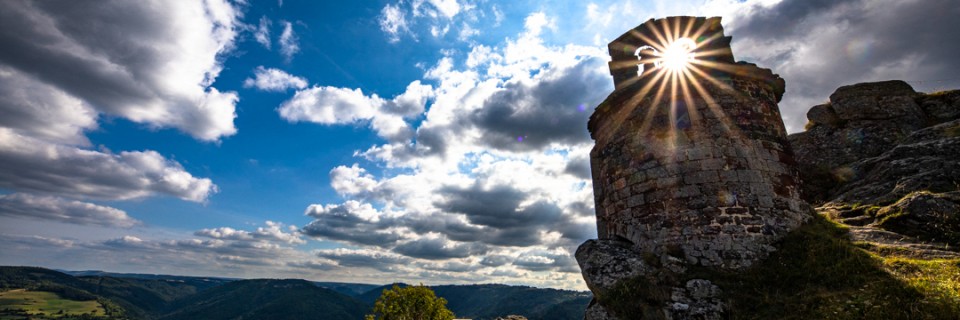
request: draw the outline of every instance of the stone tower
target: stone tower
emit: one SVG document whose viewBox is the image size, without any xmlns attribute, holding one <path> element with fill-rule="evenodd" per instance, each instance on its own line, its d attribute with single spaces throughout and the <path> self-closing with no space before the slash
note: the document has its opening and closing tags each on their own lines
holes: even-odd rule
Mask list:
<svg viewBox="0 0 960 320">
<path fill-rule="evenodd" d="M 765 257 L 773 248 L 771 244 L 812 217 L 812 209 L 799 197 L 800 180 L 777 104 L 784 93 L 784 80 L 770 71 L 744 62 L 735 62 L 730 46 L 731 38 L 724 35 L 719 18 L 669 17 L 645 22 L 609 43 L 610 69 L 616 88 L 590 118 L 588 129 L 596 142 L 591 159 L 599 242 L 590 240 L 576 252 L 588 285 L 598 296 L 604 284 L 589 272 L 601 272 L 605 266 L 590 265 L 591 255 L 603 254 L 600 242 L 617 243 L 641 255 L 676 261 L 678 271 L 692 265 L 730 269 L 744 268 Z M 676 62 L 678 43 L 687 45 L 679 47 L 680 62 Z"/>
</svg>

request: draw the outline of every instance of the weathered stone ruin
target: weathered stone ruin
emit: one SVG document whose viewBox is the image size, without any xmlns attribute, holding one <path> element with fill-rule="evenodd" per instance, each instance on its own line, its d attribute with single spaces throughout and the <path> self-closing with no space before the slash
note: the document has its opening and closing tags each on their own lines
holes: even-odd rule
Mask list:
<svg viewBox="0 0 960 320">
<path fill-rule="evenodd" d="M 586 319 L 717 319 L 723 316 L 722 290 L 707 279 L 678 280 L 687 269 L 694 266 L 730 270 L 743 269 L 766 257 L 773 249 L 772 244 L 813 216 L 811 207 L 800 198 L 800 178 L 777 105 L 784 91 L 784 81 L 778 75 L 749 63 L 735 62 L 730 46 L 730 37 L 725 36 L 719 18 L 669 17 L 643 23 L 609 43 L 610 65 L 616 88 L 591 116 L 588 127 L 596 142 L 591 158 L 599 239 L 587 241 L 575 253 L 587 284 L 596 297 L 587 310 Z M 666 69 L 657 62 L 658 53 L 683 37 L 695 41 L 694 62 L 685 69 Z M 638 281 L 649 289 L 646 296 L 629 297 L 620 303 L 642 304 L 642 314 L 618 314 L 612 298 L 623 283 Z"/>
</svg>

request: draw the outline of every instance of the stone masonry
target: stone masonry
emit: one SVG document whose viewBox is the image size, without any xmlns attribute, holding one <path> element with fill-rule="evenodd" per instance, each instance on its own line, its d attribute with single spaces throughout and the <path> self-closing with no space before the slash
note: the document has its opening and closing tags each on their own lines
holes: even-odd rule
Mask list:
<svg viewBox="0 0 960 320">
<path fill-rule="evenodd" d="M 771 244 L 812 217 L 812 208 L 800 198 L 800 179 L 777 104 L 784 93 L 784 80 L 769 70 L 744 62 L 735 63 L 729 44 L 731 39 L 723 34 L 720 18 L 670 17 L 645 22 L 609 44 L 610 66 L 616 89 L 596 110 L 587 126 L 596 142 L 591 158 L 599 241 L 616 242 L 642 255 L 682 261 L 679 270 L 694 265 L 736 270 L 750 266 L 773 250 Z M 699 62 L 686 75 L 658 78 L 656 73 L 668 71 L 654 67 L 644 46 L 658 47 L 653 41 L 675 41 L 680 35 L 696 41 Z M 679 298 L 665 304 L 666 318 L 713 318 L 721 312 L 720 304 L 711 304 L 706 316 L 689 313 L 698 302 Z M 588 261 L 597 261 L 598 241 L 590 240 L 576 254 L 593 293 L 603 291 L 588 270 L 602 270 L 597 266 L 590 266 Z M 633 277 L 653 266 L 632 266 Z M 711 283 L 698 280 L 686 286 L 711 287 Z M 682 283 L 672 290 L 687 290 Z"/>
<path fill-rule="evenodd" d="M 729 48 L 729 37 L 723 37 L 719 18 L 672 17 L 660 21 L 650 20 L 634 30 L 640 33 L 650 33 L 664 22 L 685 26 L 693 20 L 694 28 L 706 28 L 704 39 L 714 38 L 712 47 L 724 47 L 727 53 L 714 60 L 730 64 L 727 72 L 717 70 L 711 74 L 724 86 L 699 80 L 712 102 L 698 95 L 686 102 L 682 92 L 666 92 L 656 105 L 652 94 L 637 99 L 638 92 L 645 83 L 643 77 L 631 85 L 622 85 L 631 80 L 623 75 L 637 71 L 611 68 L 619 88 L 604 101 L 590 119 L 589 129 L 596 142 L 591 154 L 599 239 L 617 238 L 629 241 L 642 252 L 682 251 L 689 262 L 702 265 L 735 268 L 745 267 L 768 253 L 770 243 L 797 226 L 809 216 L 809 207 L 800 199 L 798 174 L 777 104 L 784 91 L 783 80 L 766 69 L 747 64 L 734 64 Z M 624 58 L 621 53 L 647 44 L 629 32 L 609 45 L 614 65 Z"/>
</svg>

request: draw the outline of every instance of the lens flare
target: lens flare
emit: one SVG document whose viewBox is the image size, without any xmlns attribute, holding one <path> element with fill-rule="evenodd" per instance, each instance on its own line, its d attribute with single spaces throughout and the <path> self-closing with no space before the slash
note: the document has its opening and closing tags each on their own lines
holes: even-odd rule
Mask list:
<svg viewBox="0 0 960 320">
<path fill-rule="evenodd" d="M 679 71 L 685 69 L 694 59 L 693 51 L 696 47 L 696 43 L 691 39 L 683 37 L 684 38 L 679 38 L 669 45 L 665 51 L 661 56 L 661 61 L 660 66 L 668 69 L 672 71 Z"/>
</svg>

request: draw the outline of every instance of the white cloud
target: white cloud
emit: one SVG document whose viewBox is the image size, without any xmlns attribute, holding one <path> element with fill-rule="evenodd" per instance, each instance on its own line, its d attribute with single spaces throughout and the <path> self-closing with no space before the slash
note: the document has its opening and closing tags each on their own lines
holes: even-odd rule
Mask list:
<svg viewBox="0 0 960 320">
<path fill-rule="evenodd" d="M 338 194 L 343 195 L 357 195 L 374 191 L 377 185 L 377 182 L 372 175 L 368 174 L 365 169 L 361 168 L 356 164 L 350 167 L 338 166 L 330 171 L 330 177 L 331 185 Z"/>
<path fill-rule="evenodd" d="M 302 239 L 296 226 L 287 226 L 285 229 L 283 224 L 271 221 L 265 221 L 266 227 L 259 227 L 254 231 L 239 230 L 228 227 L 222 227 L 210 229 L 203 229 L 195 232 L 194 235 L 223 240 L 280 242 L 290 244 L 304 244 L 305 240 Z"/>
<path fill-rule="evenodd" d="M 437 9 L 444 17 L 450 19 L 457 15 L 457 14 L 461 12 L 461 6 L 457 0 L 427 0 L 427 2 Z"/>
<path fill-rule="evenodd" d="M 50 196 L 45 196 L 22 193 L 0 195 L 0 216 L 16 217 L 45 220 L 84 225 L 95 225 L 127 228 L 141 223 L 137 220 L 132 218 L 124 211 L 114 208 L 90 203 Z"/>
<path fill-rule="evenodd" d="M 278 42 L 280 45 L 280 52 L 288 62 L 292 60 L 293 56 L 300 51 L 299 43 L 299 39 L 293 30 L 292 23 L 287 21 L 280 21 L 283 26 L 283 30 L 279 38 Z"/>
<path fill-rule="evenodd" d="M 293 98 L 282 103 L 278 110 L 282 118 L 292 122 L 305 121 L 323 124 L 347 124 L 370 119 L 375 115 L 376 109 L 384 101 L 375 95 L 369 98 L 359 89 L 349 89 L 333 87 L 315 87 L 297 91 Z"/>
<path fill-rule="evenodd" d="M 586 238 L 595 237 L 590 181 L 569 164 L 576 161 L 579 166 L 590 147 L 585 125 L 589 112 L 612 88 L 602 50 L 571 45 L 560 47 L 544 45 L 538 34 L 550 27 L 552 19 L 540 12 L 528 18 L 527 30 L 501 47 L 473 46 L 464 64 L 447 55 L 424 73 L 424 81 L 437 82 L 429 100 L 413 99 L 428 102 L 425 117 L 415 129 L 412 141 L 391 141 L 358 154 L 389 168 L 402 168 L 401 174 L 375 176 L 359 165 L 339 166 L 331 171 L 331 186 L 348 201 L 339 204 L 311 205 L 306 213 L 316 219 L 302 231 L 310 237 L 345 242 L 388 257 L 400 256 L 417 262 L 409 266 L 389 258 L 386 262 L 366 261 L 389 273 L 416 268 L 434 277 L 467 277 L 522 274 L 524 269 L 534 273 L 563 272 L 562 280 L 550 284 L 575 288 L 581 280 L 570 263 L 573 250 Z M 376 95 L 364 98 L 359 90 L 324 88 L 324 92 L 350 91 L 353 99 L 316 99 L 320 101 L 354 101 L 355 110 L 378 110 L 379 102 L 370 102 Z M 518 260 L 521 253 L 530 251 L 549 262 Z M 350 123 L 361 117 L 326 117 L 342 119 L 320 123 Z M 526 279 L 543 286 L 549 281 Z M 337 261 L 340 257 L 328 254 L 322 257 Z"/>
<path fill-rule="evenodd" d="M 399 4 L 395 5 L 387 4 L 381 11 L 379 19 L 379 24 L 382 31 L 388 34 L 390 42 L 398 42 L 400 38 L 401 33 L 409 31 L 404 12 L 400 9 Z"/>
<path fill-rule="evenodd" d="M 82 149 L 74 147 L 54 144 L 22 135 L 5 128 L 0 128 L 0 180 L 0 187 L 13 189 L 99 199 L 122 200 L 140 198 L 153 195 L 171 195 L 187 201 L 202 202 L 218 190 L 210 179 L 193 177 L 179 163 L 165 158 L 155 151 L 125 151 L 118 154 Z"/>
<path fill-rule="evenodd" d="M 256 41 L 262 45 L 267 49 L 271 49 L 270 28 L 271 22 L 265 15 L 259 20 L 259 24 L 254 32 L 254 37 Z"/>
<path fill-rule="evenodd" d="M 435 38 L 442 38 L 451 33 L 460 41 L 468 41 L 473 36 L 480 34 L 482 27 L 486 21 L 479 21 L 483 18 L 490 21 L 487 25 L 499 26 L 504 14 L 494 5 L 487 8 L 480 8 L 471 1 L 449 0 L 419 0 L 405 1 L 401 0 L 394 3 L 387 3 L 382 9 L 378 19 L 381 29 L 387 36 L 390 43 L 397 43 L 404 35 L 409 35 L 414 41 L 418 41 L 418 35 L 428 33 Z"/>
<path fill-rule="evenodd" d="M 247 78 L 244 82 L 244 87 L 248 88 L 255 87 L 260 90 L 269 91 L 281 92 L 291 88 L 298 89 L 304 89 L 307 85 L 307 79 L 291 75 L 281 70 L 273 68 L 265 68 L 259 65 L 254 71 L 254 78 Z"/>
<path fill-rule="evenodd" d="M 322 124 L 348 124 L 367 123 L 376 131 L 378 135 L 392 141 L 405 141 L 413 134 L 409 125 L 404 119 L 419 115 L 424 109 L 424 104 L 433 94 L 431 85 L 422 85 L 418 80 L 409 84 L 406 91 L 390 100 L 386 100 L 375 94 L 368 96 L 359 89 L 348 89 L 344 88 L 315 86 L 304 90 L 298 90 L 292 98 L 282 103 L 278 110 L 282 118 L 292 122 L 304 121 Z"/>
<path fill-rule="evenodd" d="M 232 92 L 222 92 L 210 86 L 222 68 L 221 56 L 232 48 L 239 24 L 239 12 L 228 2 L 213 0 L 157 4 L 150 1 L 125 2 L 121 1 L 100 1 L 93 3 L 3 2 L 0 13 L 0 42 L 7 49 L 0 51 L 0 69 L 18 71 L 5 76 L 3 94 L 18 101 L 9 103 L 41 107 L 48 99 L 30 100 L 28 95 L 16 95 L 17 91 L 40 87 L 59 94 L 51 99 L 68 100 L 68 105 L 83 105 L 99 112 L 121 117 L 157 128 L 174 127 L 199 139 L 211 141 L 236 133 L 233 123 L 238 96 Z M 80 140 L 58 137 L 60 141 L 76 142 Z M 93 127 L 82 122 L 79 128 L 88 129 Z"/>
</svg>

